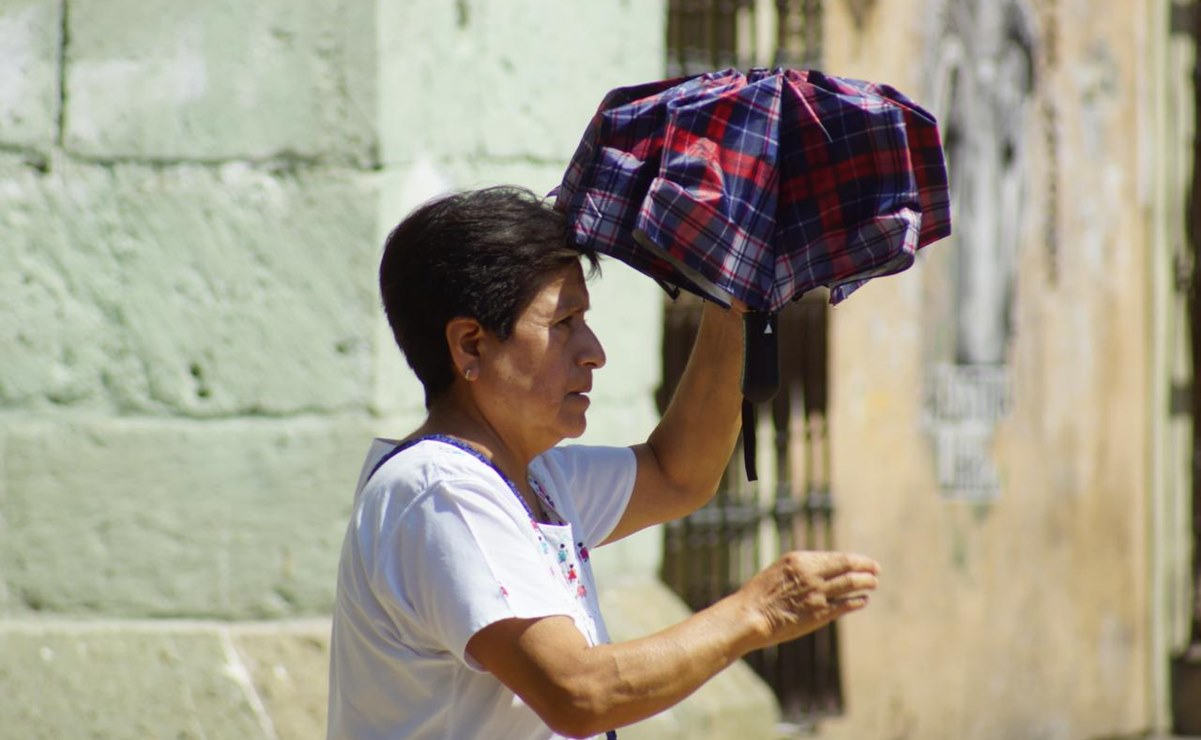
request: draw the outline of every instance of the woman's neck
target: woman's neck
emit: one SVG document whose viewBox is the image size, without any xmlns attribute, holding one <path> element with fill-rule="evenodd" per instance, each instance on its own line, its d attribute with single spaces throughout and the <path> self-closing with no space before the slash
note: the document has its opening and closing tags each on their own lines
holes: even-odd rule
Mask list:
<svg viewBox="0 0 1201 740">
<path fill-rule="evenodd" d="M 426 421 L 408 437 L 413 438 L 435 434 L 449 436 L 469 445 L 493 462 L 505 475 L 522 489 L 526 488 L 527 469 L 532 457 L 523 454 L 508 444 L 500 432 L 479 415 L 468 412 L 454 403 L 431 403 Z"/>
<path fill-rule="evenodd" d="M 468 445 L 491 461 L 517 488 L 517 492 L 525 501 L 527 507 L 539 522 L 551 522 L 545 507 L 528 482 L 528 466 L 531 459 L 515 454 L 495 429 L 482 420 L 455 407 L 433 404 L 430 408 L 426 421 L 406 439 L 412 439 L 430 435 L 441 435 L 449 437 Z"/>
</svg>

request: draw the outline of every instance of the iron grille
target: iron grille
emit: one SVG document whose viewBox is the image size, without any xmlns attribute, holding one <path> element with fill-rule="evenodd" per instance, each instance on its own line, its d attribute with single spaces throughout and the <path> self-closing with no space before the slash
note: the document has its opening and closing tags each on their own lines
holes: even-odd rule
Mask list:
<svg viewBox="0 0 1201 740">
<path fill-rule="evenodd" d="M 822 0 L 670 0 L 668 5 L 667 44 L 668 51 L 667 70 L 669 76 L 688 75 L 732 67 L 743 69 L 755 66 L 820 67 L 822 51 Z"/>
<path fill-rule="evenodd" d="M 741 450 L 735 451 L 714 501 L 687 518 L 665 525 L 662 579 L 694 610 L 704 608 L 730 593 L 783 552 L 793 549 L 832 549 L 833 500 L 829 479 L 829 452 L 827 426 L 827 305 L 824 294 L 793 303 L 780 314 L 781 386 L 778 395 L 760 410 L 760 439 L 772 441 L 761 451 L 770 461 L 759 460 L 760 480 L 753 484 L 746 480 Z M 785 720 L 808 726 L 820 717 L 843 711 L 836 628 L 833 624 L 806 637 L 746 656 L 749 664 L 772 686 Z M 663 349 L 664 381 L 656 397 L 661 411 L 665 408 L 685 366 L 700 321 L 701 303 L 689 295 L 667 305 Z"/>
</svg>

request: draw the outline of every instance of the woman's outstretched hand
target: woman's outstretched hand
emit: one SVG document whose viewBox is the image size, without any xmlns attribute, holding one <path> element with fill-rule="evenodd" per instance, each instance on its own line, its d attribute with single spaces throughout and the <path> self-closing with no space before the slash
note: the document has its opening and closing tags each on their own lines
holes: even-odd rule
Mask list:
<svg viewBox="0 0 1201 740">
<path fill-rule="evenodd" d="M 548 725 L 564 736 L 589 736 L 642 720 L 675 704 L 748 652 L 799 637 L 867 604 L 867 593 L 876 587 L 879 564 L 866 556 L 833 552 L 790 552 L 756 575 L 739 590 L 677 624 L 648 636 L 623 642 L 591 645 L 567 615 L 503 619 L 481 629 L 468 643 L 466 652 L 530 705 Z"/>
<path fill-rule="evenodd" d="M 761 635 L 764 647 L 794 639 L 815 631 L 838 617 L 866 606 L 869 600 L 868 593 L 876 588 L 878 583 L 879 563 L 863 555 L 835 552 L 791 551 L 787 553 L 770 566 L 757 574 L 732 595 L 759 617 Z"/>
</svg>

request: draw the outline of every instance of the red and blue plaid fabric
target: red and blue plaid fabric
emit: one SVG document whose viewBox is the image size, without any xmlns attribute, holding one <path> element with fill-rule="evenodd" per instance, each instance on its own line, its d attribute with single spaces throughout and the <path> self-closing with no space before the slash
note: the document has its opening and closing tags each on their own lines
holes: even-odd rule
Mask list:
<svg viewBox="0 0 1201 740">
<path fill-rule="evenodd" d="M 556 205 L 567 213 L 571 238 L 619 259 L 662 282 L 727 305 L 732 296 L 758 311 L 773 312 L 816 286 L 830 287 L 832 303 L 842 300 L 867 279 L 908 269 L 918 249 L 951 233 L 946 168 L 935 118 L 890 86 L 828 76 L 816 71 L 750 69 L 747 75 L 731 70 L 616 89 L 607 95 L 587 129 L 558 189 Z"/>
</svg>

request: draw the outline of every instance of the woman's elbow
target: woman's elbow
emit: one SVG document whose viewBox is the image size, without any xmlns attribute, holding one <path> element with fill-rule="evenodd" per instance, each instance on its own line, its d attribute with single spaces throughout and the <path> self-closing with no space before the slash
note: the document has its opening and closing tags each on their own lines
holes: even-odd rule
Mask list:
<svg viewBox="0 0 1201 740">
<path fill-rule="evenodd" d="M 586 738 L 601 734 L 613 728 L 609 708 L 604 691 L 586 681 L 574 681 L 569 685 L 557 686 L 538 702 L 539 706 L 531 705 L 548 727 L 557 734 L 573 738 Z"/>
<path fill-rule="evenodd" d="M 608 727 L 600 716 L 590 716 L 586 714 L 564 712 L 553 717 L 542 716 L 543 720 L 552 731 L 559 735 L 570 738 L 588 738 L 603 734 L 608 730 L 613 729 L 610 722 Z"/>
</svg>

